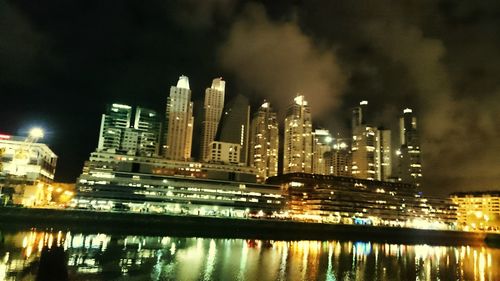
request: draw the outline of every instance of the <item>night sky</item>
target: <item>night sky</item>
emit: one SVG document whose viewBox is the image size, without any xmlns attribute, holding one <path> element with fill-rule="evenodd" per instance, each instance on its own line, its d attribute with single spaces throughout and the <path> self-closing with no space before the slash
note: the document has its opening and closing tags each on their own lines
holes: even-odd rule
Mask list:
<svg viewBox="0 0 500 281">
<path fill-rule="evenodd" d="M 494 0 L 362 1 L 157 1 L 9 1 L 0 1 L 0 132 L 23 136 L 31 126 L 38 125 L 46 130 L 45 140 L 59 157 L 56 180 L 74 182 L 90 152 L 96 149 L 100 119 L 106 104 L 116 102 L 149 107 L 163 113 L 170 86 L 183 74 L 189 77 L 195 103 L 195 122 L 199 124 L 204 91 L 213 78 L 221 76 L 227 81 L 226 96 L 247 95 L 255 105 L 267 98 L 282 116 L 287 105 L 298 92 L 304 94 L 311 104 L 315 127 L 327 128 L 336 135 L 349 136 L 350 109 L 363 99 L 368 99 L 371 123 L 397 130 L 398 117 L 405 107 L 413 108 L 419 117 L 422 140 L 424 172 L 424 192 L 442 194 L 454 191 L 500 189 L 500 26 L 500 3 Z"/>
</svg>

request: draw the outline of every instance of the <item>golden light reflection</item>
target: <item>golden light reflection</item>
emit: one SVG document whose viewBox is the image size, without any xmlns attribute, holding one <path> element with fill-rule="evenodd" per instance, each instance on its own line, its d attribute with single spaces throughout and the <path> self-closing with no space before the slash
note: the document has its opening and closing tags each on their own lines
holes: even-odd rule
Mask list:
<svg viewBox="0 0 500 281">
<path fill-rule="evenodd" d="M 68 268 L 74 272 L 88 275 L 90 279 L 100 279 L 95 275 L 115 267 L 124 277 L 142 270 L 159 280 L 196 280 L 205 279 L 218 280 L 222 279 L 233 280 L 343 280 L 347 278 L 351 280 L 406 280 L 410 279 L 427 280 L 445 279 L 464 280 L 500 280 L 500 270 L 496 265 L 500 263 L 500 249 L 468 246 L 453 247 L 443 246 L 386 244 L 367 242 L 315 241 L 279 241 L 161 237 L 125 236 L 112 236 L 104 234 L 82 234 L 57 231 L 41 232 L 35 230 L 7 236 L 6 240 L 10 253 L 0 251 L 0 276 L 7 276 L 12 272 L 20 272 L 39 257 L 42 247 L 65 247 L 68 260 Z M 111 263 L 114 267 L 104 266 Z"/>
</svg>

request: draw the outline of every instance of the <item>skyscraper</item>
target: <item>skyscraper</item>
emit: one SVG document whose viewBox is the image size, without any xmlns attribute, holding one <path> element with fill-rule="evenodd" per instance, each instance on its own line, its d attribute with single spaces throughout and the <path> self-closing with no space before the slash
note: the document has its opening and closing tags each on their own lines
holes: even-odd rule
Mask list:
<svg viewBox="0 0 500 281">
<path fill-rule="evenodd" d="M 329 175 L 348 177 L 352 177 L 351 169 L 352 161 L 351 152 L 348 144 L 348 140 L 342 139 L 336 139 L 330 152 L 325 153 L 325 160 Z"/>
<path fill-rule="evenodd" d="M 377 130 L 377 148 L 376 146 L 377 154 L 377 180 L 388 181 L 392 174 L 392 156 L 391 135 L 391 131 L 387 129 L 381 128 L 379 127 Z"/>
<path fill-rule="evenodd" d="M 222 80 L 222 78 L 217 78 L 213 80 L 211 87 L 206 89 L 205 93 L 204 108 L 204 118 L 202 122 L 202 127 L 201 156 L 201 161 L 208 161 L 209 156 L 210 152 L 210 143 L 215 140 L 219 123 L 224 106 L 225 90 L 225 81 Z"/>
<path fill-rule="evenodd" d="M 391 135 L 390 130 L 380 129 L 368 124 L 366 120 L 366 110 L 368 105 L 368 101 L 362 101 L 359 106 L 353 109 L 352 122 L 352 166 L 351 168 L 352 176 L 356 178 L 374 180 L 388 180 L 391 175 L 392 164 L 391 163 Z"/>
<path fill-rule="evenodd" d="M 132 107 L 127 105 L 117 104 L 111 104 L 113 105 L 108 105 L 106 113 L 101 116 L 101 123 L 97 151 L 104 151 L 115 152 L 121 148 L 122 136 L 122 131 L 127 128 L 130 128 L 131 123 Z"/>
<path fill-rule="evenodd" d="M 97 151 L 103 151 L 117 153 L 117 152 L 131 155 L 148 156 L 157 156 L 159 148 L 159 139 L 160 123 L 154 110 L 138 107 L 136 108 L 134 117 L 132 120 L 133 112 L 132 106 L 120 104 L 113 104 L 108 106 L 107 113 L 102 115 L 99 139 Z"/>
<path fill-rule="evenodd" d="M 327 162 L 325 158 L 325 154 L 331 151 L 333 138 L 328 130 L 321 129 L 317 129 L 312 133 L 313 143 L 312 141 L 313 148 L 312 173 L 317 174 L 327 175 L 329 173 L 327 165 Z"/>
<path fill-rule="evenodd" d="M 269 177 L 278 175 L 278 169 L 279 133 L 279 127 L 277 118 L 277 114 L 273 112 L 269 102 L 264 102 L 260 107 L 253 117 L 251 125 L 251 130 L 249 158 L 249 162 L 250 166 L 257 168 L 259 180 L 264 180 Z"/>
<path fill-rule="evenodd" d="M 191 154 L 193 130 L 194 119 L 193 114 L 193 103 L 191 100 L 191 91 L 189 85 L 189 80 L 187 76 L 180 76 L 176 86 L 172 86 L 170 89 L 170 95 L 167 100 L 166 111 L 166 125 L 165 132 L 164 157 L 168 159 L 186 161 L 191 158 Z"/>
<path fill-rule="evenodd" d="M 422 170 L 421 155 L 419 135 L 417 125 L 417 119 L 414 115 L 412 110 L 408 108 L 403 110 L 403 115 L 400 119 L 400 143 L 401 147 L 399 153 L 399 169 L 400 177 L 403 182 L 416 184 L 419 187 L 422 176 Z"/>
<path fill-rule="evenodd" d="M 283 174 L 297 172 L 312 173 L 312 156 L 313 152 L 312 141 L 312 126 L 311 113 L 308 104 L 303 95 L 299 95 L 294 98 L 294 102 L 289 106 L 285 120 L 285 129 L 283 149 L 284 149 L 283 158 Z"/>
<path fill-rule="evenodd" d="M 161 124 L 157 115 L 156 111 L 147 108 L 137 107 L 135 114 L 134 124 L 133 126 L 136 130 L 140 132 L 139 137 L 138 156 L 155 156 L 159 155 L 160 144 L 159 142 L 160 136 Z"/>
<path fill-rule="evenodd" d="M 240 147 L 239 157 L 240 155 L 239 163 L 248 164 L 249 131 L 250 115 L 250 107 L 248 99 L 244 95 L 239 94 L 228 103 L 225 107 L 220 120 L 215 139 L 217 141 L 227 143 L 238 144 Z"/>
</svg>

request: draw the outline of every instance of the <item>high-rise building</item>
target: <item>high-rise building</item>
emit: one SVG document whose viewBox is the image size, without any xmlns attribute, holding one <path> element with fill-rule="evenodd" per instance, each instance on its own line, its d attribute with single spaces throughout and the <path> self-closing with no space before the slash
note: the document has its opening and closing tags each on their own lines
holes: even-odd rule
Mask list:
<svg viewBox="0 0 500 281">
<path fill-rule="evenodd" d="M 344 139 L 335 139 L 334 143 L 331 151 L 326 153 L 324 157 L 326 162 L 327 170 L 327 174 L 329 175 L 347 177 L 352 177 L 351 169 L 352 161 L 351 152 L 349 148 L 348 141 Z"/>
<path fill-rule="evenodd" d="M 250 113 L 249 99 L 242 95 L 238 95 L 230 101 L 224 109 L 223 113 L 220 120 L 215 140 L 219 142 L 238 144 L 241 150 L 239 154 L 240 156 L 239 163 L 248 164 L 249 133 Z"/>
<path fill-rule="evenodd" d="M 166 127 L 164 131 L 165 136 L 164 149 L 163 153 L 165 158 L 175 160 L 188 161 L 191 157 L 191 153 L 194 121 L 193 112 L 193 103 L 191 100 L 191 92 L 189 84 L 189 80 L 187 76 L 180 76 L 176 86 L 172 86 L 170 89 L 170 95 L 167 100 L 166 111 Z"/>
<path fill-rule="evenodd" d="M 259 180 L 264 181 L 266 178 L 278 175 L 279 127 L 276 113 L 272 109 L 269 102 L 264 102 L 253 116 L 251 127 L 251 135 L 249 155 L 249 162 L 250 166 L 257 168 Z"/>
<path fill-rule="evenodd" d="M 127 105 L 119 104 L 113 104 L 107 107 L 107 113 L 102 115 L 101 122 L 98 146 L 97 149 L 99 151 L 104 151 L 115 152 L 121 148 L 122 138 L 122 131 L 127 128 L 130 128 L 131 122 L 130 124 L 132 113 L 132 107 Z"/>
<path fill-rule="evenodd" d="M 205 93 L 204 108 L 204 118 L 202 122 L 202 128 L 201 153 L 200 151 L 202 161 L 208 161 L 209 156 L 210 152 L 210 143 L 215 140 L 219 123 L 224 106 L 225 90 L 225 81 L 222 80 L 222 78 L 217 78 L 213 80 L 211 87 L 206 89 Z"/>
<path fill-rule="evenodd" d="M 361 101 L 359 106 L 353 109 L 352 122 L 352 169 L 351 167 L 352 176 L 356 178 L 373 180 L 377 179 L 376 154 L 376 128 L 367 125 L 365 116 L 368 103 L 367 101 Z"/>
<path fill-rule="evenodd" d="M 159 132 L 161 126 L 155 111 L 145 108 L 137 107 L 135 111 L 135 117 L 133 114 L 133 109 L 130 105 L 116 104 L 108 105 L 107 113 L 102 115 L 100 131 L 97 151 L 103 151 L 115 153 L 119 152 L 130 155 L 153 156 L 158 155 L 159 145 Z"/>
<path fill-rule="evenodd" d="M 312 173 L 325 175 L 329 174 L 327 163 L 325 156 L 325 154 L 331 151 L 333 138 L 332 137 L 328 130 L 320 129 L 316 129 L 312 134 L 313 141 L 312 142 L 313 148 Z"/>
<path fill-rule="evenodd" d="M 285 120 L 285 128 L 283 150 L 283 174 L 297 172 L 312 173 L 312 156 L 313 152 L 312 139 L 312 122 L 310 108 L 303 95 L 299 95 L 294 98 L 294 102 L 288 108 Z"/>
<path fill-rule="evenodd" d="M 366 110 L 368 105 L 368 101 L 362 101 L 359 106 L 353 109 L 352 122 L 352 166 L 351 168 L 352 176 L 356 178 L 374 180 L 386 180 L 390 179 L 392 166 L 391 161 L 391 135 L 390 130 L 380 129 L 368 124 L 366 120 Z"/>
<path fill-rule="evenodd" d="M 160 136 L 161 124 L 157 115 L 156 111 L 147 108 L 137 107 L 136 109 L 134 123 L 133 128 L 138 131 L 138 155 L 143 156 L 150 156 L 148 157 L 159 155 L 160 144 L 159 142 Z"/>
<path fill-rule="evenodd" d="M 392 174 L 392 156 L 391 135 L 391 131 L 387 129 L 381 128 L 377 128 L 377 145 L 376 149 L 377 155 L 376 160 L 377 158 L 377 179 L 383 181 L 387 181 L 391 178 Z"/>
<path fill-rule="evenodd" d="M 417 125 L 417 119 L 414 115 L 412 110 L 408 108 L 403 110 L 403 115 L 400 119 L 400 143 L 401 147 L 399 153 L 399 169 L 400 177 L 403 182 L 412 183 L 419 186 L 422 178 L 422 171 L 421 154 L 419 136 Z"/>
</svg>

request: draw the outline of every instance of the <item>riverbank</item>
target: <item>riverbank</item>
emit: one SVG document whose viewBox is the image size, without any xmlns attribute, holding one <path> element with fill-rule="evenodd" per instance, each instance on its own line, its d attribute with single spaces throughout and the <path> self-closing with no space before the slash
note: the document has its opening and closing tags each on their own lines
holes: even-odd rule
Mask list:
<svg viewBox="0 0 500 281">
<path fill-rule="evenodd" d="M 178 216 L 159 214 L 127 213 L 123 212 L 100 212 L 80 210 L 37 209 L 1 207 L 0 212 L 0 229 L 6 227 L 20 229 L 32 228 L 43 229 L 49 229 L 87 233 L 97 233 L 102 232 L 112 234 L 202 237 L 280 240 L 340 240 L 367 241 L 387 243 L 446 245 L 486 245 L 486 240 L 489 246 L 500 246 L 500 235 L 475 232 L 447 231 L 352 225 L 327 224 L 261 219 L 244 219 L 190 216 Z"/>
</svg>

